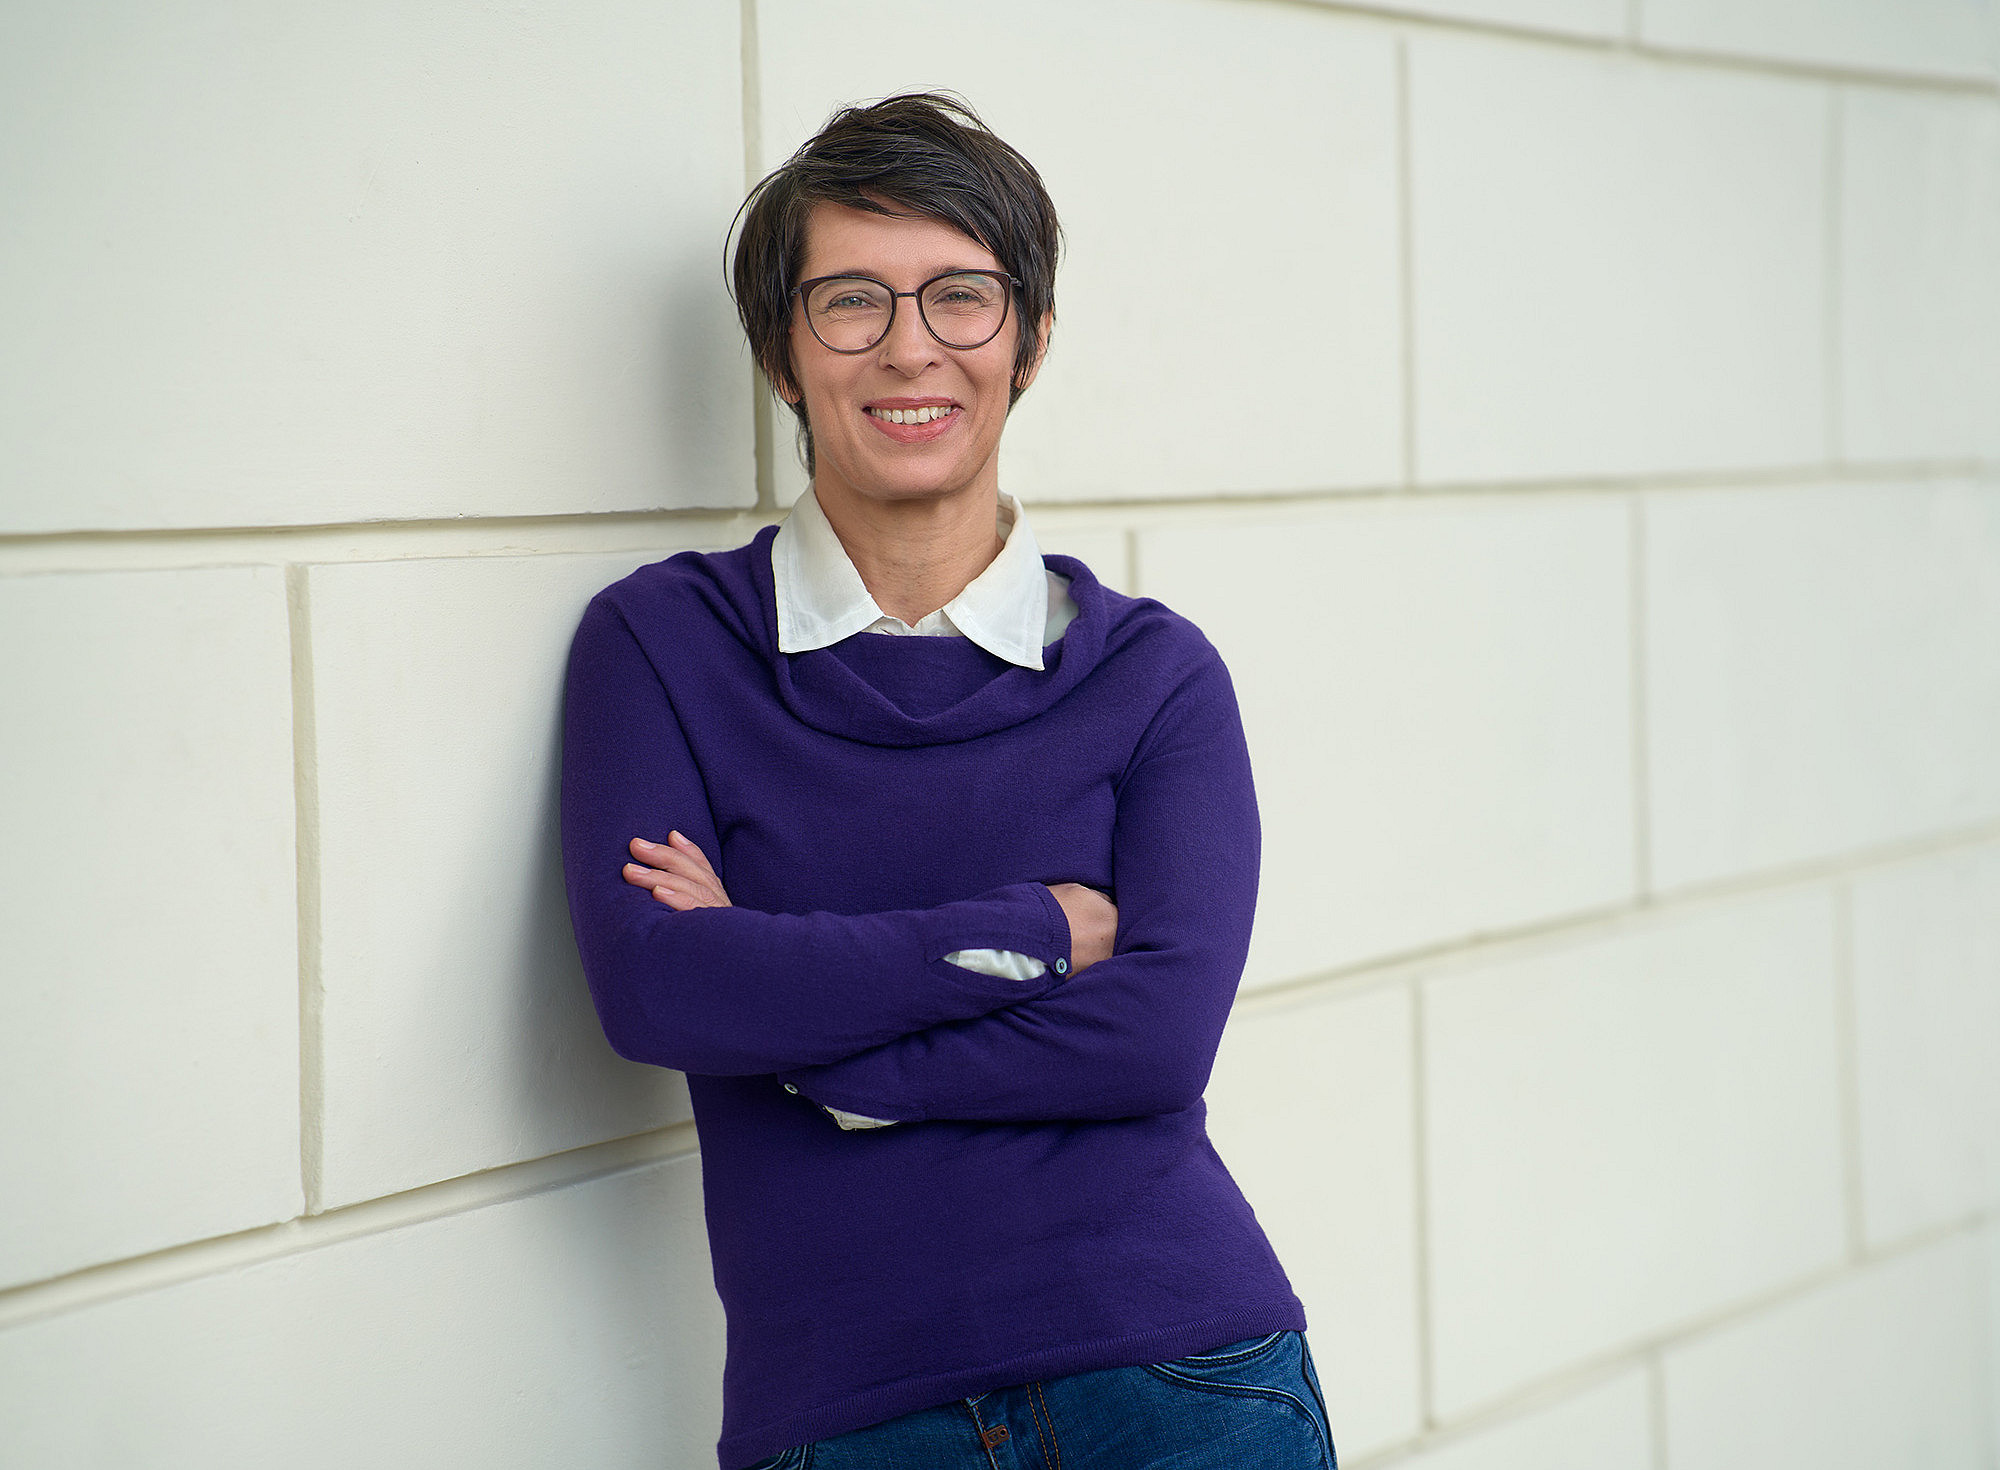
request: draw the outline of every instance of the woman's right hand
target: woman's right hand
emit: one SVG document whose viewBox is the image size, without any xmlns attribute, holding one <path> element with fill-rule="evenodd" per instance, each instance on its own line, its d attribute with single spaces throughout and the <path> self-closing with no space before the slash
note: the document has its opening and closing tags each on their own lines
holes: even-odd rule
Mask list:
<svg viewBox="0 0 2000 1470">
<path fill-rule="evenodd" d="M 1077 883 L 1061 883 L 1049 886 L 1051 893 L 1063 909 L 1068 919 L 1071 936 L 1070 970 L 1072 975 L 1080 972 L 1095 962 L 1111 957 L 1116 936 L 1118 909 L 1105 893 Z"/>
<path fill-rule="evenodd" d="M 635 861 L 624 865 L 623 876 L 626 883 L 649 889 L 656 900 L 680 912 L 696 907 L 730 907 L 732 903 L 704 852 L 691 840 L 677 830 L 671 831 L 666 845 L 634 837 L 628 848 Z"/>
</svg>

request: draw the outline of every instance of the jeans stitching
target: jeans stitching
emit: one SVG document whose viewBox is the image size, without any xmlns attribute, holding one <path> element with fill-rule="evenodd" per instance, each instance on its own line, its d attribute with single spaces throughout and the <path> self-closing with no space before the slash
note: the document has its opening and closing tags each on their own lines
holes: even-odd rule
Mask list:
<svg viewBox="0 0 2000 1470">
<path fill-rule="evenodd" d="M 1250 1359 L 1267 1350 L 1279 1339 L 1285 1335 L 1285 1330 L 1281 1329 L 1258 1340 L 1248 1347 L 1229 1353 L 1192 1354 L 1170 1361 L 1214 1365 L 1232 1364 Z"/>
<path fill-rule="evenodd" d="M 1061 1470 L 1061 1457 L 1059 1443 L 1056 1438 L 1052 1412 L 1048 1409 L 1043 1384 L 1038 1380 L 1031 1387 L 1031 1409 L 1037 1399 L 1040 1403 L 1039 1418 L 1046 1435 L 1045 1466 L 1050 1470 Z M 1053 1451 L 1053 1465 L 1049 1466 L 1049 1454 Z"/>
<path fill-rule="evenodd" d="M 986 1444 L 984 1436 L 986 1428 L 981 1419 L 976 1406 L 970 1399 L 960 1401 L 965 1407 L 975 1426 L 975 1440 L 980 1446 L 988 1462 L 990 1470 L 999 1470 L 991 1445 Z"/>
<path fill-rule="evenodd" d="M 1330 1415 L 1305 1336 L 1301 1333 L 1299 1339 L 1301 1376 L 1312 1391 L 1315 1400 L 1319 1405 L 1322 1422 L 1325 1426 L 1323 1436 L 1329 1467 L 1333 1470 L 1338 1470 L 1338 1456 L 1332 1441 Z"/>
<path fill-rule="evenodd" d="M 1169 1382 L 1179 1383 L 1195 1389 L 1227 1396 L 1259 1398 L 1288 1404 L 1306 1418 L 1317 1436 L 1325 1436 L 1320 1423 L 1307 1401 L 1288 1391 L 1256 1385 L 1222 1384 L 1175 1372 L 1161 1365 L 1147 1365 L 1145 1370 Z"/>
</svg>

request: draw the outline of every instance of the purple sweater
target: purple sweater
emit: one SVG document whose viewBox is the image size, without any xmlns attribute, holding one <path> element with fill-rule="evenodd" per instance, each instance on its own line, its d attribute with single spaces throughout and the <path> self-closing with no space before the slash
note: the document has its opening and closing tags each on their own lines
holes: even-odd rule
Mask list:
<svg viewBox="0 0 2000 1470">
<path fill-rule="evenodd" d="M 1074 557 L 1047 555 L 1080 609 L 1037 672 L 1012 665 L 963 638 L 852 637 L 807 654 L 778 653 L 769 527 L 731 552 L 678 554 L 605 589 L 585 612 L 568 665 L 561 824 L 569 900 L 585 972 L 608 1039 L 622 1057 L 686 1071 L 697 1120 L 713 1274 L 728 1317 L 721 1470 L 959 1397 L 1063 1374 L 1164 1360 L 1305 1322 L 1303 1310 L 1244 1198 L 1207 1139 L 1202 1095 L 1248 949 L 1261 837 L 1247 750 L 1226 666 L 1196 627 L 1159 603 L 1107 589 Z M 620 878 L 631 836 L 660 839 L 678 827 L 709 855 L 735 906 L 676 912 Z M 1115 955 L 1072 975 L 1067 920 L 1046 885 L 1070 880 L 1105 890 L 1119 907 Z M 1027 983 L 978 973 L 943 957 L 976 948 L 1018 949 L 1051 966 Z M 895 1128 L 845 1132 L 814 1102 L 904 1122 Z"/>
</svg>

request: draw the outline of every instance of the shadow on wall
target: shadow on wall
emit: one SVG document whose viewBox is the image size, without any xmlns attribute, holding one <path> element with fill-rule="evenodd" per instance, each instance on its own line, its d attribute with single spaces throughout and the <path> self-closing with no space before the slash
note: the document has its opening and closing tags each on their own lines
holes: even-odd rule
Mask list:
<svg viewBox="0 0 2000 1470">
<path fill-rule="evenodd" d="M 510 1033 L 515 1049 L 505 1064 L 519 1085 L 508 1101 L 521 1112 L 520 1142 L 583 1131 L 593 1117 L 640 1117 L 658 1112 L 662 1070 L 617 1057 L 604 1037 L 581 968 L 564 891 L 559 832 L 559 711 L 546 727 L 548 758 L 537 785 L 520 803 L 525 850 L 534 856 L 513 875 L 518 886 L 508 911 L 518 916 L 518 930 L 500 950 L 510 957 L 510 973 L 494 978 L 503 982 L 502 996 L 513 1019 Z M 676 1101 L 674 1115 L 685 1116 L 685 1105 Z"/>
<path fill-rule="evenodd" d="M 659 297 L 653 308 L 661 325 L 665 401 L 653 421 L 661 436 L 655 461 L 665 473 L 651 498 L 658 504 L 685 503 L 687 486 L 709 486 L 702 499 L 711 505 L 724 499 L 711 484 L 717 449 L 712 436 L 698 439 L 674 432 L 676 425 L 741 423 L 746 437 L 732 449 L 742 462 L 752 462 L 755 450 L 751 416 L 743 413 L 745 377 L 755 377 L 756 391 L 762 392 L 762 379 L 755 375 L 747 344 L 733 326 L 726 337 L 716 335 L 715 278 L 707 273 L 720 265 L 704 261 L 700 268 L 686 266 L 659 280 Z M 676 495 L 668 487 L 681 487 Z"/>
</svg>

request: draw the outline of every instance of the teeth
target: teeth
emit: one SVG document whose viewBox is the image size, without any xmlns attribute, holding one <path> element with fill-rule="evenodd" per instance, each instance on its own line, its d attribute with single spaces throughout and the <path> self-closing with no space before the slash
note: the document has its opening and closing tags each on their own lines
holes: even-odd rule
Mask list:
<svg viewBox="0 0 2000 1470">
<path fill-rule="evenodd" d="M 954 410 L 948 405 L 934 405 L 911 410 L 899 409 L 869 409 L 870 413 L 896 424 L 924 424 L 945 416 Z"/>
</svg>

